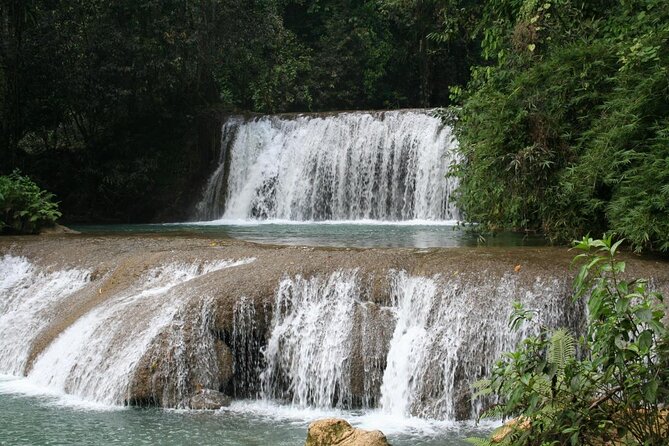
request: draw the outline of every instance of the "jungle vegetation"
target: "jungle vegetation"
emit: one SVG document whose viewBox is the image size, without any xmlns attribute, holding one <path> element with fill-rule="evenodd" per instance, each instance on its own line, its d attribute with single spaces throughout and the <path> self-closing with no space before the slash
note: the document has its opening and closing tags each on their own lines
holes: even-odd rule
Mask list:
<svg viewBox="0 0 669 446">
<path fill-rule="evenodd" d="M 56 195 L 67 222 L 143 222 L 179 218 L 212 158 L 205 131 L 210 121 L 223 113 L 312 111 L 416 107 L 455 107 L 463 161 L 450 172 L 463 180 L 458 199 L 467 219 L 490 231 L 509 229 L 543 233 L 561 243 L 580 233 L 614 231 L 638 248 L 666 251 L 669 247 L 669 5 L 663 0 L 243 0 L 0 0 L 0 174 L 9 174 L 17 168 Z"/>
<path fill-rule="evenodd" d="M 534 313 L 516 304 L 510 320 L 510 327 L 517 330 L 522 326 L 534 325 L 536 335 L 526 337 L 516 350 L 505 354 L 496 363 L 489 377 L 477 383 L 477 397 L 487 396 L 493 403 L 481 416 L 516 417 L 493 433 L 490 439 L 470 439 L 471 444 L 484 446 L 581 445 L 595 446 L 604 444 L 653 446 L 667 444 L 669 440 L 669 411 L 665 407 L 669 399 L 669 331 L 666 325 L 666 302 L 661 294 L 651 290 L 652 286 L 644 279 L 629 280 L 625 275 L 626 263 L 617 258 L 617 250 L 623 240 L 614 242 L 610 235 L 598 241 L 586 236 L 574 243 L 574 248 L 582 252 L 573 259 L 580 266 L 574 282 L 574 300 L 587 306 L 587 319 L 582 337 L 565 329 L 551 330 L 532 321 Z"/>
</svg>

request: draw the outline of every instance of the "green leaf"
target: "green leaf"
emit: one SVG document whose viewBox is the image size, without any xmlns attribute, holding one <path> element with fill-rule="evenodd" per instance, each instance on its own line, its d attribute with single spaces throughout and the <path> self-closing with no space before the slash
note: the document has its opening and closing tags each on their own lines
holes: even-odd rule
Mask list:
<svg viewBox="0 0 669 446">
<path fill-rule="evenodd" d="M 643 385 L 643 395 L 647 403 L 655 403 L 657 400 L 657 392 L 659 387 L 659 383 L 653 379 Z"/>
<path fill-rule="evenodd" d="M 639 348 L 639 352 L 642 354 L 647 354 L 650 350 L 653 344 L 653 332 L 650 330 L 644 330 L 639 336 L 637 341 Z"/>
</svg>

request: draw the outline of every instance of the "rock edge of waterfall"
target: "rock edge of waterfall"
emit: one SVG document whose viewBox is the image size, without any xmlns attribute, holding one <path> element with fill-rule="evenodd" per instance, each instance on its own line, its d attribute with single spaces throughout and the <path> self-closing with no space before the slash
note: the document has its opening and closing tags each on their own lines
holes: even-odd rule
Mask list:
<svg viewBox="0 0 669 446">
<path fill-rule="evenodd" d="M 580 329 L 583 309 L 571 300 L 573 270 L 568 268 L 573 254 L 563 248 L 343 249 L 261 245 L 231 240 L 212 240 L 202 237 L 54 235 L 50 237 L 8 237 L 0 240 L 0 261 L 7 262 L 8 280 L 0 279 L 0 290 L 6 298 L 0 305 L 0 372 L 27 376 L 34 381 L 86 399 L 109 404 L 193 408 L 192 397 L 203 388 L 234 399 L 264 399 L 285 404 L 343 409 L 382 409 L 394 415 L 457 420 L 470 419 L 483 402 L 471 402 L 470 383 L 486 374 L 500 352 L 513 346 L 516 340 L 505 326 L 512 301 L 520 300 L 537 310 L 543 324 Z M 669 268 L 661 261 L 629 256 L 628 274 L 648 278 L 657 290 L 669 295 Z M 75 287 L 65 281 L 74 276 L 82 283 Z"/>
</svg>

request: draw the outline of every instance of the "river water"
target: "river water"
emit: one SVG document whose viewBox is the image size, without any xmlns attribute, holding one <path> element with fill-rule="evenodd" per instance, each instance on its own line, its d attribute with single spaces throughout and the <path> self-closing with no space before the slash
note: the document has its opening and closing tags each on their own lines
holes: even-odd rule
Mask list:
<svg viewBox="0 0 669 446">
<path fill-rule="evenodd" d="M 565 284 L 552 277 L 521 280 L 511 262 L 495 277 L 485 267 L 472 282 L 462 262 L 415 275 L 399 269 L 382 252 L 322 250 L 263 249 L 245 244 L 222 244 L 220 256 L 214 256 L 215 241 L 199 248 L 137 247 L 139 236 L 116 256 L 96 245 L 110 235 L 167 235 L 177 239 L 192 237 L 195 246 L 207 239 L 231 238 L 264 244 L 356 248 L 419 248 L 409 254 L 430 256 L 422 248 L 544 245 L 544 239 L 508 233 L 484 239 L 460 226 L 461 215 L 453 199 L 458 179 L 446 175 L 459 159 L 454 131 L 432 110 L 397 111 L 229 118 L 222 127 L 219 161 L 204 186 L 190 223 L 74 227 L 91 236 L 65 238 L 56 249 L 60 254 L 69 242 L 81 267 L 54 267 L 52 261 L 36 262 L 46 251 L 26 257 L 4 253 L 5 275 L 0 280 L 0 328 L 0 372 L 13 375 L 0 378 L 0 445 L 96 444 L 302 445 L 310 421 L 327 417 L 345 418 L 358 428 L 382 430 L 393 445 L 463 445 L 467 436 L 485 436 L 490 427 L 452 421 L 471 418 L 476 410 L 468 395 L 468 385 L 519 340 L 506 331 L 505 312 L 516 295 L 544 309 L 550 323 L 564 322 L 573 311 L 561 304 Z M 141 371 L 154 378 L 145 383 L 163 407 L 189 407 L 188 398 L 196 388 L 219 389 L 232 386 L 236 400 L 230 407 L 215 412 L 126 408 L 121 405 L 141 393 Z M 372 282 L 385 282 L 385 298 L 370 299 Z M 370 263 L 387 265 L 384 272 L 364 275 Z M 320 271 L 289 273 L 295 262 Z M 358 255 L 357 267 L 333 267 L 353 260 Z M 234 376 L 222 379 L 231 363 Z M 487 302 L 473 312 L 474 302 Z M 431 260 L 420 258 L 421 268 Z M 228 314 L 227 325 L 218 319 Z"/>
<path fill-rule="evenodd" d="M 360 413 L 337 411 L 301 410 L 258 402 L 240 401 L 225 409 L 215 412 L 126 408 L 99 405 L 60 394 L 49 393 L 32 385 L 27 379 L 8 376 L 0 376 L 0 445 L 102 445 L 188 445 L 259 446 L 263 445 L 290 446 L 303 444 L 310 420 L 332 416 L 344 417 L 357 426 L 370 429 L 381 428 L 386 432 L 389 440 L 395 446 L 421 445 L 428 446 L 466 445 L 465 437 L 485 435 L 489 431 L 487 426 L 475 427 L 470 423 L 431 422 L 417 419 L 394 420 L 375 413 Z"/>
<path fill-rule="evenodd" d="M 460 226 L 454 221 L 433 222 L 427 221 L 390 222 L 377 221 L 310 222 L 231 220 L 215 220 L 190 223 L 128 225 L 86 225 L 71 227 L 83 233 L 100 234 L 161 234 L 178 236 L 183 235 L 188 236 L 197 235 L 212 238 L 233 238 L 252 242 L 269 244 L 367 248 L 385 248 L 394 247 L 417 248 L 440 248 L 490 246 L 541 246 L 547 243 L 542 236 L 508 232 L 482 237 L 471 231 L 471 227 Z"/>
</svg>

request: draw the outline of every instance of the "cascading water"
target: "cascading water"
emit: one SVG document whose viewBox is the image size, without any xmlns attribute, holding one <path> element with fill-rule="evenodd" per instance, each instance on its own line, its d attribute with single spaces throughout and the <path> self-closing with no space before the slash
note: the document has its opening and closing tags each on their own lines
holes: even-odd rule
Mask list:
<svg viewBox="0 0 669 446">
<path fill-rule="evenodd" d="M 266 368 L 261 377 L 264 398 L 287 399 L 296 405 L 303 407 L 314 405 L 320 407 L 348 407 L 351 401 L 350 384 L 350 366 L 349 359 L 352 351 L 351 326 L 354 319 L 355 300 L 359 292 L 354 272 L 349 273 L 337 272 L 324 281 L 318 278 L 306 279 L 299 277 L 281 280 L 274 303 L 273 330 L 265 350 Z"/>
<path fill-rule="evenodd" d="M 580 310 L 571 307 L 565 298 L 569 289 L 565 282 L 537 280 L 530 288 L 523 288 L 514 275 L 506 275 L 498 282 L 483 279 L 478 283 L 465 282 L 456 277 L 427 277 L 411 276 L 404 272 L 391 272 L 391 293 L 389 306 L 360 301 L 361 287 L 355 273 L 338 271 L 325 279 L 284 279 L 276 294 L 271 332 L 265 352 L 266 367 L 262 375 L 264 398 L 288 401 L 297 406 L 307 406 L 350 408 L 379 406 L 384 413 L 399 418 L 414 416 L 450 420 L 471 418 L 476 408 L 470 402 L 470 385 L 490 371 L 495 360 L 505 351 L 509 351 L 530 332 L 528 326 L 517 332 L 508 331 L 506 316 L 499 316 L 509 314 L 513 296 L 538 313 L 537 322 L 546 326 L 578 327 Z M 362 318 L 356 318 L 355 312 L 376 306 L 377 311 L 369 312 Z M 356 383 L 355 374 L 364 374 L 364 387 Z M 364 326 L 355 325 L 364 320 Z"/>
<path fill-rule="evenodd" d="M 57 304 L 64 302 L 76 292 L 88 285 L 90 275 L 88 271 L 77 269 L 58 270 L 51 272 L 42 270 L 23 257 L 5 255 L 0 260 L 0 323 L 0 373 L 19 375 L 24 373 L 32 340 L 48 323 Z"/>
<path fill-rule="evenodd" d="M 233 328 L 229 343 L 233 354 L 232 369 L 234 377 L 233 382 L 233 396 L 238 398 L 247 397 L 253 398 L 257 397 L 260 390 L 259 375 L 260 371 L 262 339 L 263 335 L 259 326 L 258 315 L 253 300 L 243 295 L 235 303 L 233 310 Z"/>
<path fill-rule="evenodd" d="M 503 352 L 510 351 L 540 325 L 549 327 L 568 326 L 575 328 L 579 319 L 559 297 L 567 294 L 567 285 L 556 280 L 545 282 L 539 279 L 528 289 L 518 295 L 519 288 L 514 275 L 504 275 L 496 286 L 484 280 L 479 284 L 465 286 L 457 279 L 414 277 L 400 271 L 392 277 L 392 295 L 396 321 L 395 330 L 390 341 L 387 364 L 383 377 L 380 406 L 384 412 L 398 417 L 415 416 L 440 419 L 466 419 L 476 415 L 469 403 L 469 386 L 486 375 Z M 518 331 L 509 330 L 507 322 L 511 304 L 510 298 L 516 296 L 526 307 L 537 311 L 536 325 L 525 325 Z"/>
<path fill-rule="evenodd" d="M 253 261 L 191 260 L 187 263 L 166 261 L 136 274 L 132 265 L 117 277 L 114 271 L 93 280 L 85 269 L 42 269 L 22 257 L 2 257 L 3 272 L 8 271 L 0 280 L 2 313 L 0 317 L 0 372 L 27 376 L 32 383 L 105 404 L 158 404 L 168 407 L 188 407 L 198 389 L 219 390 L 236 397 L 280 401 L 301 408 L 378 409 L 392 419 L 415 417 L 450 420 L 470 418 L 484 402 L 470 403 L 470 383 L 486 375 L 501 352 L 510 350 L 531 331 L 510 332 L 505 323 L 514 299 L 537 311 L 537 322 L 549 327 L 566 326 L 578 331 L 583 309 L 571 303 L 569 281 L 548 276 L 529 281 L 512 272 L 501 274 L 457 274 L 420 276 L 401 271 L 389 271 L 387 277 L 371 276 L 359 269 L 340 269 L 326 275 L 286 276 L 279 280 L 272 299 L 237 295 L 234 286 L 227 295 L 209 283 L 246 283 L 248 270 L 235 275 L 214 272 Z M 68 322 L 59 334 L 36 341 L 60 310 L 87 298 L 94 304 Z M 32 359 L 28 358 L 38 342 L 45 342 Z M 130 279 L 116 289 L 120 277 Z"/>
<path fill-rule="evenodd" d="M 173 324 L 179 324 L 180 317 L 193 297 L 190 293 L 190 282 L 199 277 L 219 270 L 249 263 L 253 258 L 235 261 L 195 262 L 184 264 L 179 262 L 166 264 L 152 269 L 137 278 L 136 283 L 129 288 L 104 300 L 69 326 L 42 351 L 29 368 L 28 379 L 35 384 L 101 403 L 116 405 L 126 401 L 133 374 L 139 362 L 157 336 Z M 89 275 L 86 271 L 68 270 L 46 273 L 35 272 L 35 267 L 24 259 L 7 256 L 2 261 L 11 273 L 0 282 L 0 288 L 3 293 L 2 305 L 6 309 L 0 317 L 0 333 L 11 333 L 0 341 L 2 372 L 23 375 L 27 354 L 42 325 L 46 325 L 54 315 L 47 312 L 53 305 L 62 301 L 87 283 Z M 171 335 L 169 331 L 165 334 L 173 354 L 178 352 L 182 337 Z M 174 377 L 179 377 L 184 363 L 193 362 L 176 355 L 174 359 Z M 200 379 L 206 384 L 206 375 L 212 367 L 201 367 Z M 202 310 L 201 327 L 207 326 L 206 304 Z M 207 341 L 204 328 L 194 336 Z M 207 355 L 200 355 L 205 346 L 191 354 L 207 359 Z M 22 347 L 26 354 L 16 354 L 17 347 Z M 23 325 L 18 325 L 17 314 L 22 316 Z M 168 400 L 169 405 L 178 405 L 178 401 Z M 11 330 L 22 330 L 13 336 Z M 186 395 L 176 395 L 180 399 Z"/>
<path fill-rule="evenodd" d="M 345 409 L 356 407 L 373 407 L 380 382 L 386 348 L 385 323 L 389 321 L 390 314 L 380 309 L 378 305 L 360 300 L 361 289 L 356 271 L 337 271 L 325 279 L 314 277 L 307 279 L 300 277 L 282 279 L 278 288 L 273 305 L 274 309 L 271 332 L 264 354 L 265 369 L 261 375 L 263 398 L 285 400 L 298 407 L 335 407 Z"/>
<path fill-rule="evenodd" d="M 274 219 L 304 221 L 373 219 L 393 221 L 410 220 L 456 220 L 460 216 L 450 198 L 457 184 L 455 178 L 444 178 L 449 168 L 457 159 L 457 143 L 451 129 L 429 110 L 400 110 L 380 112 L 352 112 L 327 115 L 267 116 L 252 119 L 230 118 L 223 127 L 222 151 L 218 167 L 209 180 L 203 197 L 198 206 L 198 219 Z"/>
</svg>

